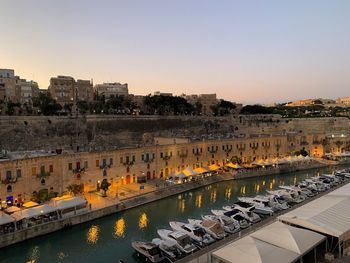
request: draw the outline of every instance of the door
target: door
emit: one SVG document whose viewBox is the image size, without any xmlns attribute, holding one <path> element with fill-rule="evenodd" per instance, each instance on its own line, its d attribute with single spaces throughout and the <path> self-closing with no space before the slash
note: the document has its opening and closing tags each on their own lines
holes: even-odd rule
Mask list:
<svg viewBox="0 0 350 263">
<path fill-rule="evenodd" d="M 151 178 L 151 174 L 149 170 L 147 173 L 147 180 L 150 180 Z"/>
<path fill-rule="evenodd" d="M 130 184 L 131 178 L 130 174 L 129 176 L 128 174 L 126 177 L 126 184 Z"/>
</svg>

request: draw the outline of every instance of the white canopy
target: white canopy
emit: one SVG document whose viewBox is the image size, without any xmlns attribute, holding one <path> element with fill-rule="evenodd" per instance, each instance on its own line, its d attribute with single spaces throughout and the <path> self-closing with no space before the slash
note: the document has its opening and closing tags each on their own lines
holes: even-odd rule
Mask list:
<svg viewBox="0 0 350 263">
<path fill-rule="evenodd" d="M 8 215 L 9 214 L 3 213 L 1 210 L 0 212 L 0 225 L 3 225 L 11 223 L 15 221 L 15 219 Z"/>
<path fill-rule="evenodd" d="M 88 203 L 87 202 L 85 199 L 78 197 L 70 197 L 72 198 L 64 199 L 60 200 L 55 202 L 55 207 L 57 207 L 57 209 L 61 210 L 78 206 Z"/>
<path fill-rule="evenodd" d="M 293 252 L 270 244 L 260 240 L 254 238 L 250 236 L 247 236 L 237 241 L 233 242 L 218 250 L 212 253 L 212 256 L 224 262 L 229 263 L 269 263 L 273 262 L 286 263 L 295 262 L 299 257 L 299 255 Z"/>
<path fill-rule="evenodd" d="M 278 217 L 280 221 L 299 226 L 309 229 L 332 236 L 337 237 L 342 241 L 350 238 L 350 198 L 349 193 L 345 191 L 350 189 L 350 185 L 346 185 L 331 193 L 330 193 Z"/>
<path fill-rule="evenodd" d="M 300 255 L 303 255 L 323 241 L 326 237 L 319 234 L 311 231 L 290 226 L 277 221 L 249 235 L 255 238 L 268 243 L 294 252 Z"/>
<path fill-rule="evenodd" d="M 45 204 L 43 205 L 42 205 L 26 209 L 13 213 L 12 216 L 13 217 L 18 221 L 26 218 L 30 218 L 46 214 L 56 211 L 57 211 L 57 209 L 49 205 Z"/>
</svg>

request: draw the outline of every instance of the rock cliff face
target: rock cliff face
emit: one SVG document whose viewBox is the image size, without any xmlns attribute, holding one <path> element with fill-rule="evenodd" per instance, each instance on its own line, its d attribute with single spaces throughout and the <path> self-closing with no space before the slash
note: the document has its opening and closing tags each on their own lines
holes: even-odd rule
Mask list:
<svg viewBox="0 0 350 263">
<path fill-rule="evenodd" d="M 195 137 L 199 138 L 203 135 L 211 136 L 216 134 L 244 134 L 248 136 L 252 134 L 271 134 L 293 132 L 301 134 L 316 133 L 340 133 L 349 134 L 350 128 L 349 118 L 282 119 L 278 116 L 258 116 L 253 116 L 208 117 L 158 116 L 93 116 L 75 117 L 15 116 L 10 117 L 6 116 L 0 116 L 0 148 L 12 151 L 23 150 L 52 150 L 61 149 L 69 151 L 84 151 L 105 150 L 119 147 L 134 146 L 152 142 L 152 137 Z"/>
<path fill-rule="evenodd" d="M 153 136 L 199 136 L 203 134 L 214 134 L 229 133 L 234 131 L 233 120 L 229 118 L 182 117 L 154 117 L 150 116 L 144 117 L 96 117 L 92 116 L 88 117 L 69 118 L 57 117 L 1 117 L 0 122 L 0 148 L 13 151 L 20 150 L 51 150 L 60 149 L 78 151 L 110 149 L 117 147 L 133 146 L 142 144 L 145 139 L 145 134 L 149 141 Z"/>
</svg>

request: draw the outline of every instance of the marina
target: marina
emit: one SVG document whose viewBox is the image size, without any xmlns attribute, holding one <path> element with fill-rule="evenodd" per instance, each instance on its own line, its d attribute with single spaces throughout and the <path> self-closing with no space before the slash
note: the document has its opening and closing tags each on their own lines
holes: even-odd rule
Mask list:
<svg viewBox="0 0 350 263">
<path fill-rule="evenodd" d="M 220 209 L 224 206 L 231 205 L 241 197 L 253 197 L 257 195 L 265 195 L 267 191 L 279 190 L 279 186 L 289 186 L 323 173 L 331 173 L 337 168 L 331 167 L 292 173 L 244 179 L 218 183 L 150 203 L 145 205 L 70 228 L 48 235 L 23 242 L 7 248 L 3 248 L 0 257 L 0 262 L 25 262 L 29 260 L 35 260 L 35 262 L 115 262 L 121 258 L 126 262 L 134 262 L 139 260 L 130 243 L 137 240 L 150 241 L 158 237 L 157 230 L 162 229 L 170 229 L 169 221 L 187 222 L 188 219 L 200 219 L 202 215 L 210 215 L 212 209 Z"/>
</svg>

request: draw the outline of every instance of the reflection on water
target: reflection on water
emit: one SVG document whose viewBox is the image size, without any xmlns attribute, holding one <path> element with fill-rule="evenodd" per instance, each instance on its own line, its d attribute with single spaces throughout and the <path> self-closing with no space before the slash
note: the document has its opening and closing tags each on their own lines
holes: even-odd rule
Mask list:
<svg viewBox="0 0 350 263">
<path fill-rule="evenodd" d="M 226 200 L 230 200 L 232 192 L 232 189 L 230 188 L 226 188 L 225 193 Z"/>
<path fill-rule="evenodd" d="M 202 194 L 201 193 L 197 195 L 196 196 L 195 205 L 197 208 L 201 208 L 202 204 Z"/>
<path fill-rule="evenodd" d="M 246 186 L 245 185 L 240 188 L 240 193 L 242 194 L 246 194 Z"/>
<path fill-rule="evenodd" d="M 269 185 L 269 190 L 272 190 L 273 189 L 273 185 L 272 181 Z"/>
<path fill-rule="evenodd" d="M 262 185 L 265 186 L 265 182 L 266 184 L 265 180 L 263 180 Z"/>
<path fill-rule="evenodd" d="M 39 246 L 34 246 L 31 250 L 29 256 L 29 260 L 26 262 L 34 263 L 38 261 L 40 257 L 40 253 Z"/>
<path fill-rule="evenodd" d="M 260 184 L 256 184 L 255 188 L 255 192 L 258 193 L 259 193 L 260 189 Z"/>
<path fill-rule="evenodd" d="M 212 191 L 210 197 L 210 199 L 211 203 L 215 203 L 216 201 L 217 192 L 216 189 Z"/>
<path fill-rule="evenodd" d="M 62 252 L 58 252 L 57 255 L 58 259 L 61 260 L 62 260 L 68 256 L 68 255 L 61 251 Z"/>
<path fill-rule="evenodd" d="M 294 185 L 296 185 L 297 181 L 297 177 L 295 175 L 293 182 Z"/>
<path fill-rule="evenodd" d="M 93 225 L 89 228 L 89 229 L 87 233 L 87 241 L 88 243 L 93 245 L 97 243 L 99 237 L 99 233 L 100 231 L 99 226 Z"/>
<path fill-rule="evenodd" d="M 180 200 L 178 204 L 179 206 L 179 211 L 182 213 L 184 213 L 185 209 L 185 199 L 181 199 L 183 200 Z"/>
<path fill-rule="evenodd" d="M 118 219 L 115 223 L 114 229 L 114 233 L 115 237 L 120 238 L 126 237 L 125 236 L 125 231 L 126 227 L 125 220 L 122 218 Z"/>
<path fill-rule="evenodd" d="M 139 229 L 141 230 L 147 227 L 148 223 L 147 213 L 146 215 L 146 213 L 142 213 L 140 216 L 139 221 Z"/>
</svg>

